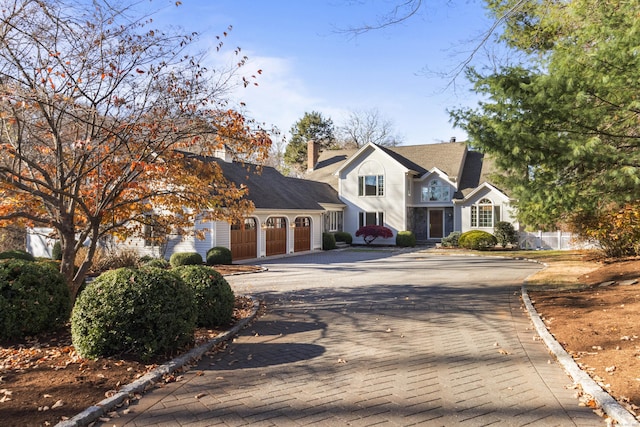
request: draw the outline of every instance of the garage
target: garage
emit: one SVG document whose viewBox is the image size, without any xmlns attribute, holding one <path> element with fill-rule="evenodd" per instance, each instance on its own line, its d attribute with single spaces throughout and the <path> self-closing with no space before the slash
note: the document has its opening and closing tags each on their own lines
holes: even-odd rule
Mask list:
<svg viewBox="0 0 640 427">
<path fill-rule="evenodd" d="M 311 247 L 311 221 L 310 217 L 299 217 L 295 219 L 294 238 L 294 252 L 309 251 Z"/>
<path fill-rule="evenodd" d="M 266 222 L 266 256 L 278 255 L 287 253 L 287 222 L 285 217 L 271 217 Z"/>
<path fill-rule="evenodd" d="M 231 246 L 232 258 L 234 261 L 244 259 L 257 258 L 257 224 L 255 218 L 245 218 L 243 222 L 237 222 L 231 225 Z"/>
</svg>

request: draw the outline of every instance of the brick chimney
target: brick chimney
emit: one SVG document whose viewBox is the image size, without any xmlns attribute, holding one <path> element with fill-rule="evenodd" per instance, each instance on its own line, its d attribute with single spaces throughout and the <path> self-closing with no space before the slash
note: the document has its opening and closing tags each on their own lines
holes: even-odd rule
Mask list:
<svg viewBox="0 0 640 427">
<path fill-rule="evenodd" d="M 317 165 L 319 154 L 319 145 L 313 140 L 308 140 L 307 145 L 308 169 L 310 171 L 314 170 L 316 163 Z"/>
</svg>

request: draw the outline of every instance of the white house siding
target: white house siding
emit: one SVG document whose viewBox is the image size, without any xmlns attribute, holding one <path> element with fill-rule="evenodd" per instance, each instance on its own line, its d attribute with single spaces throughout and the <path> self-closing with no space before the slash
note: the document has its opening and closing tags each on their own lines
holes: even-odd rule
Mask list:
<svg viewBox="0 0 640 427">
<path fill-rule="evenodd" d="M 384 225 L 392 230 L 395 235 L 398 231 L 407 230 L 407 220 L 405 207 L 407 190 L 406 185 L 406 169 L 396 162 L 391 160 L 387 153 L 372 148 L 360 154 L 361 159 L 348 165 L 340 172 L 340 185 L 341 197 L 347 206 L 345 210 L 345 231 L 351 233 L 354 237 L 354 243 L 364 243 L 363 239 L 355 237 L 355 233 L 358 228 L 358 222 L 359 212 L 383 212 L 384 218 Z M 358 177 L 368 175 L 384 175 L 384 196 L 368 196 L 364 197 L 358 196 Z M 374 242 L 378 244 L 393 244 L 395 239 L 384 239 Z"/>
<path fill-rule="evenodd" d="M 511 208 L 509 199 L 502 193 L 487 186 L 480 188 L 466 199 L 463 203 L 457 205 L 454 213 L 456 230 L 464 232 L 474 229 L 486 231 L 493 234 L 494 230 L 493 227 L 471 227 L 471 206 L 485 198 L 491 200 L 494 206 L 500 206 L 500 221 L 504 221 L 511 222 L 517 231 L 518 225 Z M 494 217 L 494 223 L 496 222 Z"/>
<path fill-rule="evenodd" d="M 212 242 L 212 247 L 216 246 L 220 246 L 225 247 L 231 249 L 231 227 L 229 223 L 225 221 L 217 221 L 214 226 L 215 232 L 215 237 Z"/>
<path fill-rule="evenodd" d="M 37 257 L 51 258 L 53 247 L 55 243 L 55 238 L 49 237 L 54 230 L 51 228 L 35 227 L 27 230 L 26 239 L 26 248 L 28 252 Z"/>
<path fill-rule="evenodd" d="M 206 260 L 206 254 L 208 250 L 215 246 L 217 246 L 215 237 L 216 225 L 215 223 L 210 221 L 204 222 L 197 220 L 195 225 L 196 229 L 203 231 L 204 235 L 203 239 L 194 238 L 193 240 L 195 252 L 198 252 L 203 258 L 203 260 Z"/>
</svg>

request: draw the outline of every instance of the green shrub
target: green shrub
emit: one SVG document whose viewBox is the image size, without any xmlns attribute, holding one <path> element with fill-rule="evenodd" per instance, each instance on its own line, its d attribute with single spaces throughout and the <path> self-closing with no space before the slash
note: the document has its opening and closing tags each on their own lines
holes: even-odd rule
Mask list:
<svg viewBox="0 0 640 427">
<path fill-rule="evenodd" d="M 0 262 L 0 338 L 4 339 L 19 338 L 54 329 L 68 321 L 71 304 L 68 286 L 63 276 L 52 266 L 46 263 L 34 262 L 18 259 L 7 259 Z"/>
<path fill-rule="evenodd" d="M 91 358 L 127 355 L 145 361 L 157 356 L 167 356 L 182 348 L 193 341 L 196 317 L 193 291 L 178 275 L 168 270 L 153 268 L 132 269 L 127 267 L 105 272 L 88 285 L 78 297 L 72 312 L 71 320 L 72 342 L 76 349 L 82 357 Z"/>
<path fill-rule="evenodd" d="M 518 236 L 512 224 L 508 222 L 504 221 L 500 221 L 495 224 L 494 229 L 494 234 L 498 242 L 502 247 L 506 247 L 511 244 L 518 244 Z"/>
<path fill-rule="evenodd" d="M 196 252 L 181 252 L 172 254 L 169 261 L 171 266 L 175 267 L 183 265 L 199 265 L 203 264 L 203 260 L 201 255 Z"/>
<path fill-rule="evenodd" d="M 232 264 L 232 254 L 231 250 L 225 247 L 218 246 L 212 248 L 207 251 L 206 256 L 206 263 L 209 265 L 228 265 Z"/>
<path fill-rule="evenodd" d="M 25 251 L 21 250 L 10 250 L 8 251 L 0 252 L 0 259 L 19 259 L 29 261 L 35 261 L 35 257 L 31 254 Z"/>
<path fill-rule="evenodd" d="M 478 230 L 471 230 L 460 235 L 459 241 L 459 246 L 467 249 L 482 250 L 488 249 L 494 247 L 497 243 L 496 237 L 489 233 L 484 231 Z"/>
<path fill-rule="evenodd" d="M 169 262 L 169 261 L 166 260 L 162 258 L 154 258 L 150 257 L 146 259 L 143 261 L 141 258 L 142 265 L 145 267 L 152 267 L 156 268 L 167 269 L 171 266 Z"/>
<path fill-rule="evenodd" d="M 447 247 L 458 247 L 459 245 L 459 239 L 462 233 L 459 231 L 455 231 L 450 233 L 447 237 L 443 238 L 441 241 L 442 246 Z"/>
<path fill-rule="evenodd" d="M 353 243 L 352 242 L 353 238 L 351 234 L 347 232 L 335 232 L 334 235 L 336 242 L 343 242 L 349 244 Z"/>
<path fill-rule="evenodd" d="M 416 247 L 416 238 L 412 231 L 399 231 L 396 236 L 396 245 L 402 247 Z"/>
<path fill-rule="evenodd" d="M 230 286 L 221 274 L 210 267 L 206 266 L 201 266 L 190 265 L 176 267 L 174 270 L 194 292 L 197 316 L 197 325 L 204 327 L 213 327 L 227 324 L 231 322 L 235 300 L 235 296 Z"/>
<path fill-rule="evenodd" d="M 61 259 L 62 261 L 62 253 L 61 242 L 59 241 L 55 241 L 54 246 L 53 244 L 51 259 L 60 261 Z"/>
<path fill-rule="evenodd" d="M 331 250 L 336 248 L 336 240 L 334 234 L 325 232 L 322 236 L 323 238 L 323 250 Z"/>
</svg>

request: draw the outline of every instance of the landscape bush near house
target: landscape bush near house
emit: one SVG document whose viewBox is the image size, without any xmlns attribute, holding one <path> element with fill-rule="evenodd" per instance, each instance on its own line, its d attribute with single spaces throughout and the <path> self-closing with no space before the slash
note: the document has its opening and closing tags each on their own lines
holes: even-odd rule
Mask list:
<svg viewBox="0 0 640 427">
<path fill-rule="evenodd" d="M 336 248 L 336 239 L 333 233 L 324 232 L 322 236 L 323 238 L 323 250 L 332 250 Z"/>
<path fill-rule="evenodd" d="M 174 353 L 193 341 L 197 315 L 194 309 L 195 300 L 193 290 L 177 274 L 170 271 L 154 268 L 132 269 L 128 267 L 105 272 L 88 285 L 78 296 L 71 317 L 71 328 L 73 345 L 82 357 L 89 358 L 112 356 L 128 356 L 147 361 L 157 356 L 165 356 Z"/>
<path fill-rule="evenodd" d="M 7 259 L 0 262 L 0 338 L 5 339 L 21 338 L 54 329 L 64 324 L 68 321 L 71 304 L 68 286 L 63 276 L 53 267 L 47 263 L 34 262 L 20 259 Z"/>
<path fill-rule="evenodd" d="M 365 243 L 368 245 L 370 244 L 378 238 L 383 238 L 385 239 L 393 237 L 393 232 L 388 228 L 383 226 L 375 225 L 369 225 L 360 227 L 356 232 L 354 236 L 358 237 L 362 236 Z"/>
<path fill-rule="evenodd" d="M 481 250 L 485 250 L 494 247 L 497 243 L 496 237 L 489 233 L 481 230 L 472 230 L 461 234 L 458 241 L 460 247 L 468 249 Z"/>
<path fill-rule="evenodd" d="M 510 245 L 516 245 L 518 242 L 518 235 L 512 224 L 508 222 L 504 221 L 500 221 L 495 224 L 494 229 L 494 235 L 496 238 L 498 243 L 504 248 Z"/>
<path fill-rule="evenodd" d="M 176 267 L 174 270 L 193 291 L 195 300 L 195 310 L 197 313 L 197 326 L 206 327 L 214 327 L 229 324 L 232 319 L 235 297 L 233 292 L 229 284 L 223 276 L 212 268 L 207 266 L 188 265 Z"/>
<path fill-rule="evenodd" d="M 630 256 L 640 256 L 640 204 L 627 204 L 622 207 L 613 207 L 604 209 L 595 216 L 576 214 L 573 223 L 573 231 L 586 238 L 597 242 L 606 256 L 612 258 Z"/>
<path fill-rule="evenodd" d="M 415 247 L 417 242 L 416 243 L 416 238 L 412 231 L 399 231 L 396 236 L 396 245 L 402 247 Z"/>
<path fill-rule="evenodd" d="M 56 240 L 53 246 L 51 254 L 51 258 L 54 260 L 61 261 L 62 259 L 62 251 L 61 244 L 59 240 Z"/>
<path fill-rule="evenodd" d="M 0 259 L 19 259 L 29 261 L 35 261 L 35 259 L 33 255 L 29 253 L 22 250 L 10 250 L 8 251 L 0 252 Z"/>
<path fill-rule="evenodd" d="M 459 231 L 456 231 L 452 232 L 441 240 L 441 245 L 444 247 L 458 247 L 459 245 L 459 239 L 462 233 Z"/>
<path fill-rule="evenodd" d="M 143 266 L 146 267 L 152 267 L 156 268 L 167 269 L 171 267 L 169 261 L 166 260 L 162 258 L 150 258 L 145 260 L 141 260 Z"/>
<path fill-rule="evenodd" d="M 352 242 L 353 238 L 351 234 L 347 232 L 335 232 L 333 234 L 335 238 L 336 242 L 343 242 L 347 244 L 352 244 Z"/>
<path fill-rule="evenodd" d="M 207 251 L 206 256 L 206 263 L 209 265 L 232 265 L 232 253 L 230 249 L 221 246 L 217 246 L 212 248 Z"/>
<path fill-rule="evenodd" d="M 175 267 L 185 265 L 199 265 L 203 264 L 203 260 L 201 255 L 196 252 L 178 252 L 173 254 L 172 254 L 169 260 L 170 266 Z"/>
</svg>

